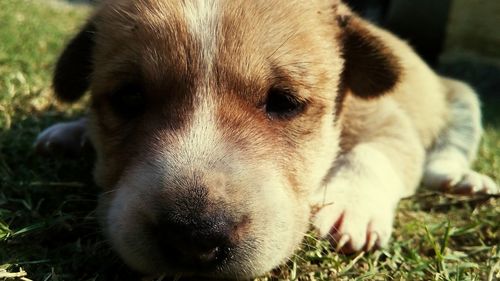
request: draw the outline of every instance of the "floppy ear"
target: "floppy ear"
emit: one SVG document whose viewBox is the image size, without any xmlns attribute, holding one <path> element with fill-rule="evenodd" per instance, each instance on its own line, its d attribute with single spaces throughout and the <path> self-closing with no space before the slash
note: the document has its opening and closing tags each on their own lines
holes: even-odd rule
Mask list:
<svg viewBox="0 0 500 281">
<path fill-rule="evenodd" d="M 58 98 L 66 102 L 74 102 L 82 96 L 89 87 L 89 77 L 93 70 L 92 54 L 94 43 L 95 26 L 92 22 L 88 22 L 82 29 L 69 43 L 59 58 L 55 70 L 53 80 L 53 87 Z"/>
<path fill-rule="evenodd" d="M 398 60 L 393 53 L 391 49 L 387 47 L 381 39 L 372 33 L 366 23 L 355 15 L 346 15 L 344 16 L 337 16 L 337 21 L 341 29 L 340 37 L 342 46 L 343 56 L 345 60 L 344 70 L 342 74 L 342 82 L 344 86 L 348 88 L 357 96 L 363 98 L 372 98 L 380 96 L 389 91 L 397 84 L 401 74 L 401 68 Z"/>
</svg>

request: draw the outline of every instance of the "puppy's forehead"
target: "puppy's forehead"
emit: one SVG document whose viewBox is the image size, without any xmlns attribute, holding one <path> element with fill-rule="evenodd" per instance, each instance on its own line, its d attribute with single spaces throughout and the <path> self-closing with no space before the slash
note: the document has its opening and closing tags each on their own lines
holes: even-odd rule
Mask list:
<svg viewBox="0 0 500 281">
<path fill-rule="evenodd" d="M 102 6 L 97 18 L 99 34 L 97 41 L 101 46 L 100 55 L 103 60 L 116 59 L 115 67 L 121 67 L 128 61 L 143 72 L 143 76 L 165 80 L 166 76 L 181 83 L 217 79 L 213 72 L 222 73 L 238 73 L 238 75 L 251 75 L 247 69 L 254 69 L 254 76 L 270 75 L 269 63 L 291 62 L 289 58 L 294 58 L 304 63 L 312 63 L 324 61 L 324 51 L 333 49 L 321 33 L 326 31 L 320 28 L 322 19 L 321 11 L 327 9 L 326 1 L 272 0 L 188 0 L 178 1 L 156 0 L 107 0 Z M 314 46 L 318 42 L 322 42 L 322 46 Z M 308 58 L 315 52 L 316 57 Z M 259 70 L 263 72 L 256 74 Z"/>
</svg>

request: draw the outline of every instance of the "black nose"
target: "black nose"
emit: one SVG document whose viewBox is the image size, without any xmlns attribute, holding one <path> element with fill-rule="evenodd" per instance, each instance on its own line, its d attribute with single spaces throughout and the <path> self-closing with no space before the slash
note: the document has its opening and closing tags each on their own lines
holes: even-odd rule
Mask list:
<svg viewBox="0 0 500 281">
<path fill-rule="evenodd" d="M 230 255 L 231 249 L 235 246 L 237 238 L 237 225 L 226 216 L 222 215 L 207 216 L 185 219 L 166 219 L 156 226 L 155 235 L 157 237 L 160 248 L 164 255 L 172 264 L 180 266 L 198 269 L 203 269 L 215 266 L 223 261 Z"/>
</svg>

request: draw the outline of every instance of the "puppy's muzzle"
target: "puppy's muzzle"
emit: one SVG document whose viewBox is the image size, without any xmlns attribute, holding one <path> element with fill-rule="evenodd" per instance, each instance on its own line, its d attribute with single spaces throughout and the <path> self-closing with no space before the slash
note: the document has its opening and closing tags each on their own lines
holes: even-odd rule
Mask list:
<svg viewBox="0 0 500 281">
<path fill-rule="evenodd" d="M 151 225 L 151 229 L 154 239 L 158 245 L 160 251 L 171 264 L 187 271 L 208 271 L 212 270 L 231 258 L 232 249 L 238 246 L 242 232 L 248 222 L 247 218 L 236 220 L 225 214 L 224 210 L 206 211 L 199 211 L 194 213 L 190 210 L 185 210 L 180 213 L 173 213 L 170 211 L 159 211 L 157 214 L 158 218 L 157 222 Z"/>
</svg>

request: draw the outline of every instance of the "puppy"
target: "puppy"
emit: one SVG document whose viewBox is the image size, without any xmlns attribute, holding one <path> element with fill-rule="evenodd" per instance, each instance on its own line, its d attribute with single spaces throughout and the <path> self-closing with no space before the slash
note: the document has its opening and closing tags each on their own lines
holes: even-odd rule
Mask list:
<svg viewBox="0 0 500 281">
<path fill-rule="evenodd" d="M 479 105 L 475 93 L 465 84 L 436 75 L 405 42 L 361 19 L 338 0 L 182 0 L 107 0 L 100 5 L 88 22 L 64 50 L 55 69 L 54 86 L 58 99 L 75 102 L 88 90 L 92 93 L 88 118 L 53 126 L 38 136 L 37 145 L 39 151 L 76 150 L 88 136 L 96 151 L 95 180 L 104 191 L 99 201 L 102 227 L 118 254 L 135 270 L 152 275 L 184 273 L 216 278 L 247 278 L 264 273 L 286 260 L 297 248 L 311 223 L 322 236 L 329 236 L 339 251 L 350 252 L 386 246 L 390 238 L 396 205 L 401 198 L 413 194 L 421 181 L 427 186 L 460 193 L 495 193 L 499 191 L 493 180 L 470 169 L 479 144 L 481 130 Z"/>
</svg>

